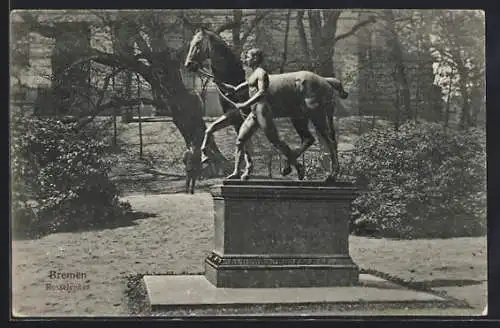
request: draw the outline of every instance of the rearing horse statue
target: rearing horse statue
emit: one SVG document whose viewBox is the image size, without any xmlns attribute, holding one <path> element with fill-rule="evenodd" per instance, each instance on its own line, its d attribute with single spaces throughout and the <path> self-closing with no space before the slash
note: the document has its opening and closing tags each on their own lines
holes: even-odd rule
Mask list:
<svg viewBox="0 0 500 328">
<path fill-rule="evenodd" d="M 296 160 L 301 155 L 316 141 L 308 127 L 308 123 L 312 122 L 320 139 L 328 149 L 330 157 L 330 172 L 326 178 L 328 182 L 335 180 L 339 170 L 336 139 L 333 121 L 333 116 L 335 104 L 334 90 L 338 90 L 342 99 L 348 96 L 339 80 L 332 78 L 326 78 L 309 71 L 299 71 L 287 73 L 269 75 L 269 86 L 267 97 L 272 109 L 273 117 L 289 117 L 301 140 L 301 146 L 293 152 Z M 202 28 L 193 35 L 185 62 L 186 69 L 195 72 L 199 70 L 205 60 L 211 59 L 211 67 L 215 81 L 222 81 L 229 84 L 238 85 L 245 81 L 245 74 L 241 61 L 235 55 L 227 44 L 216 34 Z M 231 125 L 238 131 L 243 123 L 243 118 L 240 114 L 235 116 L 224 126 L 218 126 L 218 130 Z M 224 113 L 234 111 L 234 106 L 221 95 L 220 100 Z M 210 127 L 206 130 L 202 150 L 205 154 L 207 142 L 213 137 L 214 129 Z M 248 99 L 248 90 L 246 95 L 241 93 L 233 94 L 230 100 L 236 102 L 243 102 Z M 252 163 L 249 151 L 245 148 L 244 155 L 248 171 Z M 283 176 L 292 172 L 289 164 L 294 159 L 287 159 L 287 164 L 282 172 Z"/>
</svg>

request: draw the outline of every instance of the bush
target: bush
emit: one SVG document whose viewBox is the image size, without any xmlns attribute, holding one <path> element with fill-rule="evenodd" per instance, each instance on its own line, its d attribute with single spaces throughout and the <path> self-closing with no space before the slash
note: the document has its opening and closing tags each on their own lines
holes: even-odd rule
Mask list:
<svg viewBox="0 0 500 328">
<path fill-rule="evenodd" d="M 37 235 L 79 227 L 90 227 L 111 220 L 119 218 L 127 208 L 126 204 L 119 203 L 118 190 L 108 176 L 112 162 L 108 155 L 109 150 L 104 131 L 97 125 L 91 125 L 79 130 L 75 129 L 75 123 L 67 124 L 55 119 L 47 118 L 42 119 L 15 115 L 12 120 L 12 158 L 11 165 L 12 173 L 14 230 L 32 235 Z"/>
<path fill-rule="evenodd" d="M 352 170 L 363 191 L 354 203 L 353 227 L 353 233 L 385 237 L 408 238 L 472 236 L 484 234 L 486 229 L 486 183 L 485 136 L 484 131 L 475 129 L 465 131 L 447 130 L 440 124 L 422 123 L 408 123 L 400 127 L 398 132 L 388 129 L 374 131 L 361 136 L 356 143 Z"/>
</svg>

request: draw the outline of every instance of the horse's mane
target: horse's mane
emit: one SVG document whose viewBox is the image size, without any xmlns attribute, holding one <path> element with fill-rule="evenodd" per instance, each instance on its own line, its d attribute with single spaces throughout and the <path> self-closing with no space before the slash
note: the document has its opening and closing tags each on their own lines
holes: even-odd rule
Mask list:
<svg viewBox="0 0 500 328">
<path fill-rule="evenodd" d="M 239 84 L 245 80 L 245 72 L 241 60 L 233 52 L 227 43 L 217 34 L 211 31 L 206 31 L 212 48 L 212 71 L 217 78 L 228 83 Z"/>
</svg>

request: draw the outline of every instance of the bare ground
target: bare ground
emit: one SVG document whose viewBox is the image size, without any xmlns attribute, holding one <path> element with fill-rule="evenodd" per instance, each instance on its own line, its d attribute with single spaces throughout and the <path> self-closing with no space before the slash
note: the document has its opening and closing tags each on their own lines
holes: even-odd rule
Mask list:
<svg viewBox="0 0 500 328">
<path fill-rule="evenodd" d="M 126 198 L 137 212 L 137 219 L 109 229 L 52 234 L 36 240 L 14 240 L 12 247 L 12 298 L 14 314 L 20 316 L 130 316 L 125 293 L 128 275 L 140 273 L 199 273 L 203 270 L 202 263 L 211 247 L 213 232 L 213 212 L 211 196 L 207 193 L 200 193 L 193 196 L 184 194 L 156 195 L 131 195 Z M 350 251 L 354 260 L 360 267 L 386 273 L 405 280 L 419 283 L 437 290 L 443 289 L 454 297 L 467 300 L 479 312 L 484 308 L 486 293 L 486 237 L 424 240 L 398 240 L 376 239 L 350 236 Z M 62 291 L 46 290 L 46 283 L 63 284 L 63 280 L 49 279 L 50 271 L 73 272 L 84 272 L 87 278 L 71 282 L 88 286 L 88 290 Z"/>
</svg>

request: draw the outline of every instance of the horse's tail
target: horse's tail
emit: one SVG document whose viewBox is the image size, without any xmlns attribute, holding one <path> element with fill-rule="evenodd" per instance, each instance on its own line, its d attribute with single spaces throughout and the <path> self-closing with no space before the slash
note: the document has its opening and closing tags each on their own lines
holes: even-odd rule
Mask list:
<svg viewBox="0 0 500 328">
<path fill-rule="evenodd" d="M 333 98 L 332 101 L 328 107 L 326 112 L 327 118 L 327 124 L 330 134 L 331 139 L 335 142 L 335 147 L 337 147 L 336 136 L 336 130 L 334 124 L 335 101 Z M 333 88 L 339 92 L 339 96 L 343 99 L 347 98 L 348 94 L 344 89 L 341 81 L 337 79 L 332 77 L 324 78 Z"/>
<path fill-rule="evenodd" d="M 339 94 L 340 98 L 345 99 L 348 97 L 348 94 L 343 87 L 343 86 L 342 82 L 338 79 L 333 77 L 325 77 L 325 79 L 333 88 L 339 92 Z"/>
</svg>

